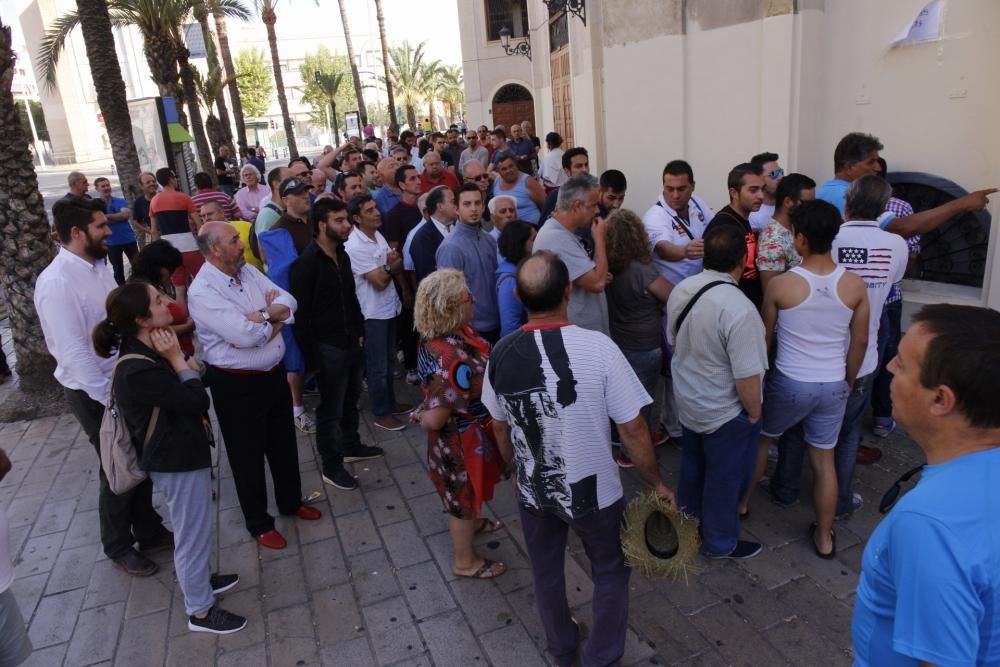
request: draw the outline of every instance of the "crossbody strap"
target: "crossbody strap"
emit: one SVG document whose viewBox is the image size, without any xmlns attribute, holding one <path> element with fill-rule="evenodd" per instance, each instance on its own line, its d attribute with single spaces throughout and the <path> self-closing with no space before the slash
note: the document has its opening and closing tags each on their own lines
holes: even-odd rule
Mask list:
<svg viewBox="0 0 1000 667">
<path fill-rule="evenodd" d="M 112 375 L 108 409 L 114 409 L 114 387 L 118 365 L 125 360 L 136 359 L 145 360 L 155 364 L 155 360 L 147 356 L 138 354 L 127 354 L 119 357 L 113 369 Z M 154 406 L 151 415 L 144 438 L 143 447 L 149 442 L 154 431 L 157 423 L 160 410 L 159 406 Z"/>
<path fill-rule="evenodd" d="M 697 292 L 694 295 L 685 306 L 678 317 L 674 327 L 674 337 L 679 331 L 681 326 L 695 304 L 707 291 L 717 286 L 726 284 L 737 287 L 734 283 L 722 280 L 716 280 L 705 285 Z"/>
<path fill-rule="evenodd" d="M 679 224 L 690 240 L 696 240 L 692 232 L 687 224 L 679 216 L 672 214 L 659 200 L 655 203 L 675 221 Z M 699 210 L 700 212 L 700 205 Z"/>
</svg>

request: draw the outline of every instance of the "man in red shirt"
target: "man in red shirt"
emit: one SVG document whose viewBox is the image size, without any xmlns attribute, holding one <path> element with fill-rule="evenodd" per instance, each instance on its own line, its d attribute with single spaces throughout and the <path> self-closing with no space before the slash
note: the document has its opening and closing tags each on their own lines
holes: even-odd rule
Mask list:
<svg viewBox="0 0 1000 667">
<path fill-rule="evenodd" d="M 154 176 L 163 189 L 152 198 L 149 205 L 153 240 L 164 239 L 182 253 L 183 265 L 174 273 L 173 282 L 177 285 L 186 286 L 198 272 L 204 262 L 204 257 L 198 249 L 195 236 L 202 225 L 202 221 L 192 198 L 185 193 L 177 190 L 177 177 L 170 168 L 160 168 Z"/>
<path fill-rule="evenodd" d="M 424 172 L 420 175 L 421 193 L 426 193 L 440 185 L 444 185 L 451 189 L 453 193 L 457 192 L 459 185 L 457 178 L 451 170 L 444 168 L 442 159 L 440 155 L 434 151 L 430 151 L 424 155 L 423 160 Z"/>
<path fill-rule="evenodd" d="M 204 172 L 197 172 L 194 177 L 196 193 L 191 197 L 198 211 L 204 203 L 211 201 L 217 202 L 223 210 L 228 220 L 240 220 L 242 216 L 239 208 L 230 195 L 216 189 L 209 174 Z"/>
</svg>

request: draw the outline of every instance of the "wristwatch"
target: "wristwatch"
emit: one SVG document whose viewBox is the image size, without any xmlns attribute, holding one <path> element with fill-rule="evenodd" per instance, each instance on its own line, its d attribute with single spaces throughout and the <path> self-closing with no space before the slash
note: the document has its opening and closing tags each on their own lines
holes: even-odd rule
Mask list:
<svg viewBox="0 0 1000 667">
<path fill-rule="evenodd" d="M 389 264 L 384 264 L 382 267 L 383 269 L 386 273 L 391 275 L 392 273 L 391 269 Z"/>
<path fill-rule="evenodd" d="M 262 308 L 259 312 L 263 319 L 264 324 L 265 323 L 270 323 L 271 321 L 271 317 L 267 310 L 263 309 Z"/>
</svg>

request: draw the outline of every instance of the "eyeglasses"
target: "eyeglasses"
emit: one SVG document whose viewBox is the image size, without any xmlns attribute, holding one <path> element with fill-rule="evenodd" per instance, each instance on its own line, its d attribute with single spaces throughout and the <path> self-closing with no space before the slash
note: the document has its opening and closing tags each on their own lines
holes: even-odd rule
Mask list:
<svg viewBox="0 0 1000 667">
<path fill-rule="evenodd" d="M 908 482 L 916 475 L 923 471 L 925 464 L 921 464 L 903 474 L 883 496 L 879 504 L 879 509 L 880 513 L 884 514 L 888 513 L 898 500 L 902 490 L 902 485 Z"/>
<path fill-rule="evenodd" d="M 478 181 L 488 180 L 489 176 L 486 174 L 482 174 L 470 178 L 469 180 Z"/>
<path fill-rule="evenodd" d="M 768 175 L 772 180 L 776 180 L 784 176 L 785 172 L 783 168 L 778 168 L 771 171 Z"/>
</svg>

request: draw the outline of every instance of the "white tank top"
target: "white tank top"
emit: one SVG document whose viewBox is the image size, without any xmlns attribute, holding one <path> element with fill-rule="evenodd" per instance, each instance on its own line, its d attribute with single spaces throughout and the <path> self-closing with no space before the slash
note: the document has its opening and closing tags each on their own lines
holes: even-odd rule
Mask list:
<svg viewBox="0 0 1000 667">
<path fill-rule="evenodd" d="M 809 294 L 803 302 L 792 308 L 779 310 L 776 326 L 777 347 L 776 368 L 787 377 L 803 382 L 836 382 L 846 379 L 846 355 L 850 338 L 850 327 L 853 311 L 843 303 L 838 294 L 838 284 L 845 271 L 844 267 L 839 267 L 830 274 L 824 276 L 813 273 L 799 266 L 789 270 L 807 281 L 810 289 Z"/>
</svg>

